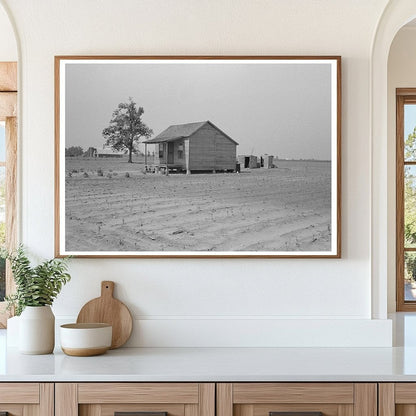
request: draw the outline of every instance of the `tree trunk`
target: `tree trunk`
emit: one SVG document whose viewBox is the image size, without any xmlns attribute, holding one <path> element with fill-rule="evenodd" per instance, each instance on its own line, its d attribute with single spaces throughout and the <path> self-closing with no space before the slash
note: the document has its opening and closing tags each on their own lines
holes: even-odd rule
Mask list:
<svg viewBox="0 0 416 416">
<path fill-rule="evenodd" d="M 132 156 L 133 146 L 134 148 L 133 143 L 133 137 L 130 137 L 133 135 L 130 135 L 129 146 L 128 151 L 129 149 L 129 156 L 128 163 L 132 163 Z"/>
</svg>

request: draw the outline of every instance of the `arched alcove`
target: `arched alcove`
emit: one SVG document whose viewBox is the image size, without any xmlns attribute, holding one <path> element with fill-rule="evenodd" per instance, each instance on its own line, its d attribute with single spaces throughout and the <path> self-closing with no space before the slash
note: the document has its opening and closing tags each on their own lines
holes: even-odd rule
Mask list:
<svg viewBox="0 0 416 416">
<path fill-rule="evenodd" d="M 396 193 L 396 139 L 396 109 L 397 105 L 396 88 L 416 88 L 416 52 L 414 46 L 416 43 L 416 19 L 401 28 L 397 33 L 392 42 L 389 53 L 388 62 L 388 70 L 387 111 L 388 115 L 387 126 L 387 165 L 388 211 L 388 244 L 387 249 L 389 254 L 388 269 L 388 311 L 393 313 L 396 309 L 396 296 L 405 295 L 407 300 L 413 297 L 414 290 L 407 284 L 407 290 L 399 289 L 401 293 L 396 293 L 396 268 L 397 259 L 395 262 L 396 244 L 396 209 L 395 205 Z M 414 107 L 407 104 L 406 107 L 408 112 L 408 122 Z M 397 305 L 398 310 L 403 308 Z"/>
<path fill-rule="evenodd" d="M 372 181 L 372 222 L 371 226 L 372 234 L 371 238 L 372 270 L 372 318 L 385 319 L 387 315 L 387 306 L 388 292 L 391 287 L 388 283 L 393 278 L 395 257 L 394 241 L 390 240 L 396 238 L 392 235 L 392 217 L 394 222 L 395 199 L 391 187 L 391 179 L 394 174 L 390 169 L 388 152 L 391 147 L 388 142 L 395 137 L 389 137 L 388 128 L 389 111 L 388 106 L 388 60 L 390 48 L 394 38 L 401 28 L 416 17 L 416 3 L 412 0 L 397 0 L 388 4 L 381 18 L 375 34 L 372 51 L 371 74 L 371 113 L 372 157 L 371 161 Z"/>
<path fill-rule="evenodd" d="M 0 0 L 0 37 L 1 41 L 0 46 L 0 61 L 18 61 L 18 50 L 16 38 L 13 26 L 6 8 L 5 9 L 4 1 Z"/>
</svg>

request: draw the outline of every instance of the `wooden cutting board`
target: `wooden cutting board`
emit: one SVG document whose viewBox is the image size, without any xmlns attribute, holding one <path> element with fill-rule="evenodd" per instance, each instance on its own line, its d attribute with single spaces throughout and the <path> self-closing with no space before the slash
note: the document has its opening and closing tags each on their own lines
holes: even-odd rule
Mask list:
<svg viewBox="0 0 416 416">
<path fill-rule="evenodd" d="M 101 296 L 90 301 L 83 306 L 77 317 L 77 323 L 107 323 L 112 325 L 112 340 L 111 349 L 117 348 L 123 345 L 130 337 L 132 330 L 132 317 L 127 307 L 120 301 L 113 297 L 113 293 L 115 284 L 111 281 L 103 281 L 101 284 Z"/>
</svg>

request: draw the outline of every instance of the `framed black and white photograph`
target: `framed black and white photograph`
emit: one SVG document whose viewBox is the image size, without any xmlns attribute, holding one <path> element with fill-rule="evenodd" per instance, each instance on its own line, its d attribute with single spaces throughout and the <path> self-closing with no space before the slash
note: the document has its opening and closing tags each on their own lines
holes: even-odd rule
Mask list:
<svg viewBox="0 0 416 416">
<path fill-rule="evenodd" d="M 55 238 L 55 256 L 115 257 L 340 257 L 341 128 L 341 57 L 260 57 L 239 56 L 223 57 L 113 57 L 55 56 L 55 149 L 56 153 Z"/>
</svg>

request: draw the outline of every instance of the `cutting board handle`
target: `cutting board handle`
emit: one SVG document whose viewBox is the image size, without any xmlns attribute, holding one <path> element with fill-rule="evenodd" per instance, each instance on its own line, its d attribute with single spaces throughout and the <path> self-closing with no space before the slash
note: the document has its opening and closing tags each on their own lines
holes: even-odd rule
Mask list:
<svg viewBox="0 0 416 416">
<path fill-rule="evenodd" d="M 115 286 L 114 282 L 110 281 L 102 281 L 101 284 L 101 297 L 113 297 L 114 286 Z"/>
</svg>

